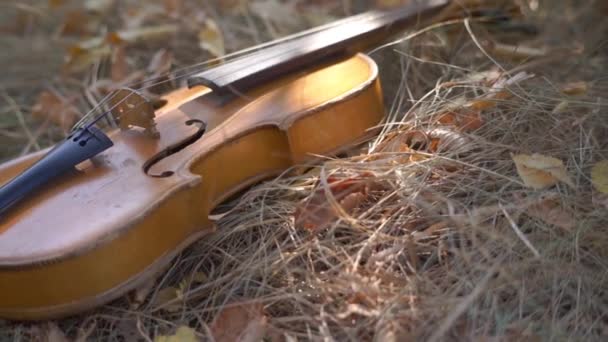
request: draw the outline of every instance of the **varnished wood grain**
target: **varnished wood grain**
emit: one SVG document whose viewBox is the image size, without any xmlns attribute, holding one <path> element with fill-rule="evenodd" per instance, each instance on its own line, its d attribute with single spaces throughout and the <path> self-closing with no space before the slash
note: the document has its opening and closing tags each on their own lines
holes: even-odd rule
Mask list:
<svg viewBox="0 0 608 342">
<path fill-rule="evenodd" d="M 0 318 L 37 319 L 62 316 L 79 312 L 116 298 L 164 268 L 172 257 L 195 240 L 215 230 L 207 216 L 214 207 L 227 197 L 262 179 L 276 175 L 292 165 L 309 161 L 312 154 L 326 154 L 336 152 L 373 133 L 372 129 L 384 116 L 376 65 L 367 57 L 360 54 L 343 60 L 288 76 L 247 92 L 247 97 L 219 107 L 204 97 L 210 90 L 200 86 L 193 89 L 182 89 L 166 96 L 169 104 L 157 111 L 157 127 L 162 137 L 155 141 L 135 131 L 114 131 L 110 135 L 116 145 L 96 158 L 93 164 L 83 165 L 81 173 L 67 176 L 39 195 L 24 202 L 0 222 L 0 293 L 7 294 L 0 297 Z M 195 132 L 197 128 L 183 124 L 190 119 L 200 119 L 209 123 L 209 131 L 198 141 L 153 166 L 153 172 L 174 171 L 174 175 L 167 178 L 152 178 L 142 171 L 143 163 L 164 148 Z M 0 183 L 5 182 L 42 155 L 37 153 L 0 166 Z"/>
</svg>

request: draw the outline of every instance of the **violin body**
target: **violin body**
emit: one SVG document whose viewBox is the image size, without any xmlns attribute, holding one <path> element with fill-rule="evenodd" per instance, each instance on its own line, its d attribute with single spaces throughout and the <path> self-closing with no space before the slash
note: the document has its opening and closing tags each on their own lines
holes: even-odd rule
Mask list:
<svg viewBox="0 0 608 342">
<path fill-rule="evenodd" d="M 115 146 L 78 166 L 78 170 L 62 177 L 0 218 L 0 309 L 0 317 L 12 319 L 46 319 L 74 314 L 106 303 L 123 295 L 161 272 L 178 253 L 191 243 L 216 229 L 209 215 L 215 207 L 230 196 L 261 180 L 273 177 L 291 167 L 315 161 L 313 155 L 333 155 L 376 133 L 375 127 L 385 117 L 377 65 L 369 57 L 358 53 L 289 73 L 251 89 L 227 103 L 214 98 L 211 89 L 201 85 L 178 89 L 162 97 L 167 102 L 155 112 L 159 139 L 152 139 L 136 130 L 114 130 L 108 133 Z M 46 150 L 19 158 L 0 166 L 0 186 L 42 158 Z"/>
<path fill-rule="evenodd" d="M 0 319 L 34 320 L 65 317 L 105 304 L 152 279 L 166 268 L 174 257 L 195 241 L 217 229 L 210 217 L 217 206 L 233 195 L 262 180 L 273 177 L 293 167 L 312 163 L 320 156 L 335 155 L 376 134 L 384 115 L 383 99 L 377 67 L 373 60 L 360 52 L 377 45 L 406 27 L 418 27 L 431 18 L 450 18 L 454 10 L 461 11 L 461 3 L 447 0 L 423 0 L 392 11 L 369 11 L 259 46 L 257 50 L 196 74 L 188 73 L 188 86 L 174 90 L 153 103 L 133 90 L 121 89 L 108 100 L 110 109 L 85 124 L 77 124 L 69 136 L 56 146 L 0 165 Z M 106 134 L 96 126 L 103 117 L 118 124 Z M 482 7 L 477 13 L 489 12 Z"/>
</svg>

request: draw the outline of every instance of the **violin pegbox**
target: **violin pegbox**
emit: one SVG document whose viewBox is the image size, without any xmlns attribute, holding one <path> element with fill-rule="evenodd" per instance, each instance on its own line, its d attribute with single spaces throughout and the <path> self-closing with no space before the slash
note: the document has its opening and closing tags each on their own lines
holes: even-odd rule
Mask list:
<svg viewBox="0 0 608 342">
<path fill-rule="evenodd" d="M 109 99 L 110 111 L 119 124 L 119 128 L 124 131 L 129 129 L 133 126 L 139 127 L 144 129 L 144 133 L 149 137 L 156 139 L 160 139 L 160 134 L 156 127 L 155 116 L 155 111 L 153 103 L 137 91 L 127 88 L 123 88 L 116 91 Z"/>
</svg>

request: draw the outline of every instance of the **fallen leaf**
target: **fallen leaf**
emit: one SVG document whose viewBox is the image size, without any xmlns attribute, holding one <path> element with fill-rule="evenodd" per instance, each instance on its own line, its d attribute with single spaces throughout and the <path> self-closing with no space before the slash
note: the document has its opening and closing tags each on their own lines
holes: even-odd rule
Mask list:
<svg viewBox="0 0 608 342">
<path fill-rule="evenodd" d="M 472 111 L 466 111 L 460 114 L 459 123 L 458 127 L 463 131 L 466 132 L 474 131 L 482 127 L 484 122 L 479 111 L 474 110 Z"/>
<path fill-rule="evenodd" d="M 512 159 L 514 160 L 518 173 L 526 186 L 537 189 L 542 189 L 554 185 L 560 181 L 565 183 L 574 188 L 574 184 L 571 180 L 561 160 L 535 153 L 531 155 L 524 154 L 512 155 Z"/>
<path fill-rule="evenodd" d="M 42 120 L 48 119 L 54 124 L 59 126 L 65 130 L 70 129 L 76 122 L 80 115 L 77 109 L 65 98 L 51 91 L 44 91 L 39 94 L 37 101 L 34 105 L 31 110 L 32 115 Z"/>
<path fill-rule="evenodd" d="M 594 164 L 592 168 L 591 173 L 592 183 L 597 190 L 602 193 L 608 194 L 608 160 L 604 160 Z"/>
<path fill-rule="evenodd" d="M 206 274 L 202 272 L 196 272 L 192 277 L 192 281 L 194 282 L 203 283 L 209 280 Z"/>
<path fill-rule="evenodd" d="M 476 111 L 480 111 L 488 109 L 493 108 L 495 107 L 497 103 L 495 100 L 489 99 L 485 99 L 481 98 L 483 99 L 477 99 L 472 101 L 468 104 L 465 106 L 471 109 Z"/>
<path fill-rule="evenodd" d="M 472 147 L 470 138 L 463 134 L 457 131 L 439 127 L 440 128 L 435 128 L 429 131 L 428 134 L 431 139 L 431 144 L 429 147 L 430 152 L 447 151 L 462 153 L 470 151 Z"/>
<path fill-rule="evenodd" d="M 195 330 L 187 326 L 182 325 L 177 328 L 175 334 L 171 335 L 161 335 L 155 337 L 154 342 L 198 342 L 199 340 L 196 335 Z"/>
<path fill-rule="evenodd" d="M 322 186 L 318 186 L 309 198 L 303 201 L 298 205 L 294 214 L 294 223 L 296 227 L 302 228 L 311 232 L 316 232 L 324 228 L 336 220 L 340 215 L 336 208 L 331 205 Z M 364 174 L 352 177 L 341 178 L 334 176 L 328 176 L 327 181 L 329 186 L 329 190 L 335 199 L 345 212 L 350 215 L 369 197 L 369 192 L 376 186 L 371 175 Z"/>
<path fill-rule="evenodd" d="M 268 324 L 268 319 L 264 313 L 262 304 L 258 303 L 240 303 L 225 307 L 220 311 L 213 321 L 210 328 L 215 341 L 218 342 L 230 342 L 234 341 L 247 342 L 254 342 L 261 341 L 265 334 Z"/>
<path fill-rule="evenodd" d="M 59 33 L 63 35 L 85 35 L 90 34 L 94 31 L 93 26 L 97 23 L 93 16 L 82 10 L 73 10 L 67 13 L 64 21 L 59 30 Z"/>
<path fill-rule="evenodd" d="M 76 46 L 71 47 L 66 57 L 65 62 L 62 69 L 66 72 L 79 72 L 84 70 L 91 65 L 108 56 L 111 54 L 111 50 L 109 46 L 105 45 L 95 48 L 87 49 Z"/>
<path fill-rule="evenodd" d="M 563 229 L 570 232 L 576 226 L 576 221 L 571 212 L 562 207 L 555 195 L 551 197 L 546 198 L 534 204 L 530 205 L 527 209 L 528 215 L 542 220 L 547 223 Z"/>
<path fill-rule="evenodd" d="M 461 108 L 462 109 L 450 110 L 439 114 L 438 122 L 444 125 L 448 125 L 458 127 L 462 132 L 467 132 L 476 130 L 482 127 L 484 123 L 481 114 L 479 110 L 473 110 Z"/>
<path fill-rule="evenodd" d="M 224 39 L 222 34 L 217 24 L 213 20 L 208 18 L 204 23 L 204 27 L 198 32 L 199 45 L 202 49 L 207 51 L 215 57 L 220 57 L 225 54 Z"/>
<path fill-rule="evenodd" d="M 157 293 L 155 298 L 153 302 L 155 307 L 160 308 L 163 310 L 170 312 L 176 312 L 182 309 L 183 305 L 182 299 L 180 296 L 180 292 L 177 288 L 169 286 L 162 289 Z"/>
<path fill-rule="evenodd" d="M 561 91 L 563 93 L 567 95 L 580 95 L 585 94 L 588 90 L 588 86 L 586 82 L 582 81 L 577 81 L 579 82 L 571 82 L 566 84 L 562 86 Z"/>
<path fill-rule="evenodd" d="M 564 113 L 568 107 L 569 106 L 569 102 L 567 101 L 562 101 L 556 105 L 552 111 L 552 114 L 557 114 Z"/>
</svg>

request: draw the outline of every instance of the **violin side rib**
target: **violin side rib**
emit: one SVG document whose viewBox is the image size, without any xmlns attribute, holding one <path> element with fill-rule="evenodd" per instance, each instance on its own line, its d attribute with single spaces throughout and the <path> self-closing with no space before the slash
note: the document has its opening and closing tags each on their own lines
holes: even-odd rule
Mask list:
<svg viewBox="0 0 608 342">
<path fill-rule="evenodd" d="M 109 134 L 115 145 L 95 158 L 94 162 L 77 175 L 60 180 L 39 195 L 25 201 L 0 222 L 0 294 L 0 318 L 33 320 L 64 317 L 97 307 L 121 296 L 153 277 L 167 267 L 174 256 L 195 241 L 214 231 L 215 226 L 208 216 L 214 208 L 228 197 L 262 180 L 278 175 L 292 166 L 314 161 L 313 155 L 330 155 L 348 148 L 375 133 L 375 128 L 385 116 L 376 64 L 368 56 L 358 54 L 280 78 L 251 90 L 246 97 L 229 105 L 218 107 L 204 97 L 211 91 L 207 88 L 181 89 L 166 96 L 168 104 L 156 113 L 161 140 L 148 139 L 128 131 L 117 130 Z M 196 128 L 184 123 L 192 118 L 206 122 L 208 129 L 200 139 L 154 165 L 152 172 L 159 175 L 166 170 L 175 171 L 171 177 L 159 178 L 149 176 L 141 169 L 147 160 L 169 146 L 196 132 Z M 0 183 L 5 182 L 41 156 L 35 153 L 10 164 L 0 165 Z"/>
</svg>

